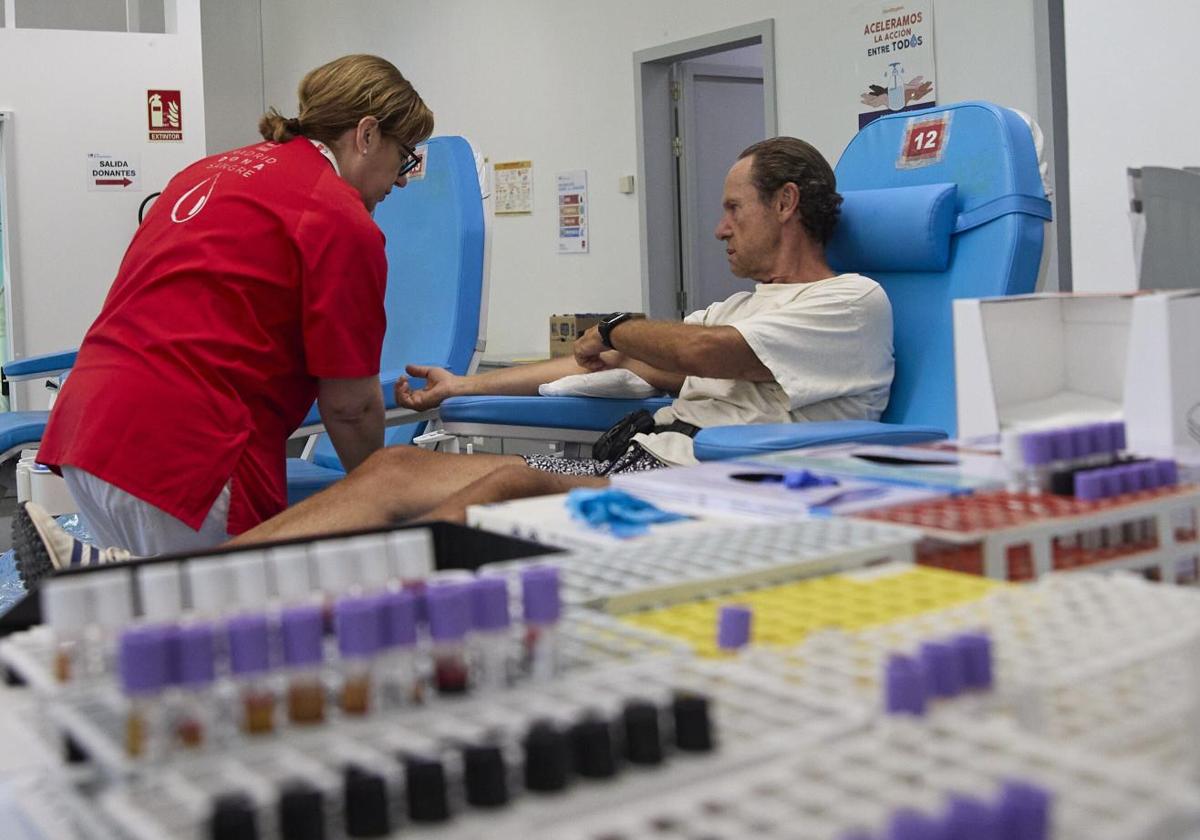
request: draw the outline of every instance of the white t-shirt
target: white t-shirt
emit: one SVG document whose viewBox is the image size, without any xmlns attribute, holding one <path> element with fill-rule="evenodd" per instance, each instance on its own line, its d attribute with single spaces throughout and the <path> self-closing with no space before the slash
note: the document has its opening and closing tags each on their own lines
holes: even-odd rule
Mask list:
<svg viewBox="0 0 1200 840">
<path fill-rule="evenodd" d="M 884 291 L 874 280 L 855 274 L 843 274 L 821 281 L 792 284 L 758 284 L 753 292 L 739 292 L 685 318 L 684 323 L 708 326 L 733 325 L 774 377 L 772 383 L 687 376 L 677 399 L 654 415 L 657 425 L 680 420 L 703 428 L 722 425 L 856 419 L 877 420 L 887 405 L 894 369 L 891 307 Z M 695 464 L 691 438 L 675 432 L 635 436 L 642 446 L 669 465 Z"/>
</svg>

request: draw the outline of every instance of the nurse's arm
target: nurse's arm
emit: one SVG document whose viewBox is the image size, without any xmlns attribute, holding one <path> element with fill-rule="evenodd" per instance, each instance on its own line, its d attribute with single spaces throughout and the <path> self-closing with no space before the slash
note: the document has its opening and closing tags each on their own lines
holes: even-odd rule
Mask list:
<svg viewBox="0 0 1200 840">
<path fill-rule="evenodd" d="M 320 379 L 317 402 L 320 415 L 344 469 L 349 473 L 383 444 L 384 406 L 378 376 L 351 379 Z"/>
</svg>

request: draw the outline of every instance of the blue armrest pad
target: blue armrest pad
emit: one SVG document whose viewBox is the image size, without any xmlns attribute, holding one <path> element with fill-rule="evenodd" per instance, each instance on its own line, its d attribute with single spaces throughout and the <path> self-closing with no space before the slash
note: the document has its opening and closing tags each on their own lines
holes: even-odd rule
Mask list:
<svg viewBox="0 0 1200 840">
<path fill-rule="evenodd" d="M 71 350 L 33 356 L 18 360 L 11 361 L 3 365 L 4 375 L 9 379 L 53 373 L 68 369 L 74 365 L 78 350 Z"/>
<path fill-rule="evenodd" d="M 21 447 L 29 446 L 40 441 L 49 418 L 49 411 L 15 411 L 0 413 L 0 452 L 6 452 Z"/>
<path fill-rule="evenodd" d="M 945 439 L 948 435 L 942 430 L 934 427 L 892 424 L 868 421 L 833 421 L 825 422 L 728 426 L 705 428 L 694 438 L 694 450 L 696 458 L 701 461 L 721 460 L 778 451 L 853 442 L 899 445 L 913 444 Z"/>
<path fill-rule="evenodd" d="M 468 423 L 558 428 L 591 431 L 604 431 L 627 414 L 640 409 L 653 412 L 671 403 L 671 398 L 663 397 L 642 400 L 577 397 L 507 396 L 472 396 L 448 398 L 440 407 L 440 417 L 443 423 Z"/>
<path fill-rule="evenodd" d="M 949 266 L 950 241 L 956 222 L 957 185 L 948 183 L 915 186 L 844 191 L 840 218 L 825 253 L 829 264 L 837 270 L 861 272 L 879 271 L 894 272 L 917 271 L 942 272 Z"/>
</svg>

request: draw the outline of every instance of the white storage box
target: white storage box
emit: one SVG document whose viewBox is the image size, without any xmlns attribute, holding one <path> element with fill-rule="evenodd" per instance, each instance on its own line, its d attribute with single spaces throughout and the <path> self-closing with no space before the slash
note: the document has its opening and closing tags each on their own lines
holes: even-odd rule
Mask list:
<svg viewBox="0 0 1200 840">
<path fill-rule="evenodd" d="M 1200 408 L 1191 419 L 1196 436 L 1189 433 L 1189 416 L 1200 401 L 1200 290 L 1187 290 L 1146 294 L 1076 295 L 1048 294 L 954 301 L 958 437 L 968 439 L 1014 429 L 1125 418 L 1130 448 L 1149 451 L 1200 445 Z"/>
</svg>

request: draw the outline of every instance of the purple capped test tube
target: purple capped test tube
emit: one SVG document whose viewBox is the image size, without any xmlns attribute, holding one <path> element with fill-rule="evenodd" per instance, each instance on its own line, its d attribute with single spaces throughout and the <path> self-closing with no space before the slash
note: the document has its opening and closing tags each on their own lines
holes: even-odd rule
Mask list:
<svg viewBox="0 0 1200 840">
<path fill-rule="evenodd" d="M 212 731 L 214 702 L 211 688 L 215 679 L 215 648 L 216 632 L 214 626 L 207 622 L 196 622 L 180 627 L 174 636 L 174 679 L 180 691 L 171 711 L 171 725 L 175 743 L 186 748 L 196 748 L 203 745 Z"/>
<path fill-rule="evenodd" d="M 887 832 L 886 836 L 887 840 L 939 840 L 942 836 L 941 827 L 935 819 L 911 808 L 903 807 L 893 812 L 889 819 Z"/>
<path fill-rule="evenodd" d="M 157 625 L 140 625 L 126 629 L 120 636 L 118 644 L 118 667 L 121 687 L 127 702 L 125 717 L 124 740 L 126 753 L 133 758 L 157 758 L 165 752 L 165 743 L 161 695 L 171 682 L 170 652 L 173 639 L 173 628 Z"/>
<path fill-rule="evenodd" d="M 889 714 L 909 714 L 922 717 L 925 713 L 929 689 L 927 676 L 920 662 L 913 657 L 902 654 L 894 653 L 889 656 L 885 666 L 884 684 L 885 688 L 885 711 Z"/>
<path fill-rule="evenodd" d="M 426 589 L 425 600 L 432 646 L 434 688 L 441 694 L 460 694 L 470 690 L 470 675 L 466 650 L 467 637 L 470 629 L 471 615 L 470 589 L 465 583 L 457 581 L 446 581 L 431 585 Z"/>
<path fill-rule="evenodd" d="M 512 675 L 511 646 L 512 640 L 507 577 L 500 575 L 484 575 L 470 583 L 473 630 L 470 643 L 470 661 L 474 673 L 472 682 L 482 688 L 494 690 L 504 688 L 510 684 Z"/>
<path fill-rule="evenodd" d="M 1002 826 L 1002 837 L 1017 840 L 1048 840 L 1050 833 L 1050 813 L 1052 805 L 1051 793 L 1046 789 L 1034 784 L 1018 780 L 1006 781 L 1001 791 L 997 808 Z"/>
<path fill-rule="evenodd" d="M 953 698 L 963 691 L 965 683 L 962 660 L 954 645 L 948 642 L 929 640 L 921 643 L 919 655 L 921 664 L 926 676 L 929 688 L 933 696 L 944 699 Z"/>
<path fill-rule="evenodd" d="M 324 661 L 323 612 L 319 605 L 301 605 L 283 609 L 280 619 L 280 634 L 282 646 L 283 662 L 288 671 L 287 703 L 288 719 L 292 724 L 307 725 L 322 723 L 325 719 L 326 691 L 322 675 Z"/>
<path fill-rule="evenodd" d="M 366 596 L 343 597 L 334 604 L 334 623 L 340 658 L 340 678 L 339 705 L 344 714 L 354 716 L 366 715 L 379 705 L 373 673 L 375 659 L 381 648 L 382 622 L 382 606 L 378 598 Z"/>
<path fill-rule="evenodd" d="M 960 794 L 951 794 L 943 821 L 942 840 L 1009 840 L 1002 832 L 1003 826 L 1002 816 L 999 810 L 976 798 Z"/>
<path fill-rule="evenodd" d="M 745 647 L 751 642 L 752 634 L 753 612 L 749 606 L 741 604 L 728 604 L 721 607 L 718 614 L 717 637 L 717 647 L 721 650 L 727 652 L 735 652 Z"/>
<path fill-rule="evenodd" d="M 523 640 L 524 660 L 528 674 L 534 679 L 548 679 L 554 676 L 559 668 L 559 647 L 557 626 L 561 615 L 560 573 L 558 566 L 542 565 L 523 568 L 520 575 L 521 581 L 524 623 L 525 627 Z"/>
<path fill-rule="evenodd" d="M 1026 433 L 1020 436 L 1019 443 L 1023 464 L 1022 489 L 1031 493 L 1041 493 L 1049 488 L 1049 477 L 1055 458 L 1057 446 L 1055 433 L 1050 430 L 1039 430 Z"/>
<path fill-rule="evenodd" d="M 254 735 L 274 732 L 277 699 L 270 677 L 271 666 L 269 624 L 263 614 L 245 614 L 230 619 L 226 625 L 228 641 L 230 672 L 237 685 L 239 700 L 238 726 L 244 733 Z"/>
<path fill-rule="evenodd" d="M 986 632 L 963 632 L 952 638 L 950 643 L 956 651 L 959 658 L 963 689 L 974 691 L 991 690 L 993 683 L 993 666 L 991 637 Z"/>
<path fill-rule="evenodd" d="M 419 676 L 417 665 L 417 594 L 407 589 L 377 595 L 380 612 L 380 638 L 381 654 L 378 665 L 380 691 L 382 702 L 391 709 L 423 703 L 425 686 Z"/>
</svg>

